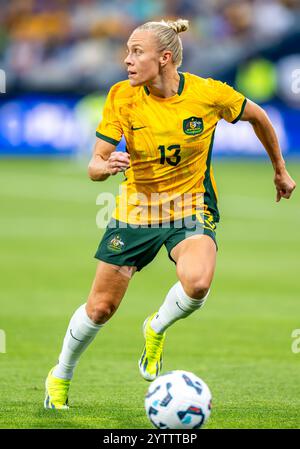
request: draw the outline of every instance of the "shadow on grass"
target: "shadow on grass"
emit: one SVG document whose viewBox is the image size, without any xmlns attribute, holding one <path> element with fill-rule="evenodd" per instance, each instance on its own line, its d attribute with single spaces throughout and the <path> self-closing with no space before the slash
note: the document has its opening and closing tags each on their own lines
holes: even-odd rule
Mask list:
<svg viewBox="0 0 300 449">
<path fill-rule="evenodd" d="M 108 405 L 101 404 L 93 407 L 83 404 L 74 406 L 67 410 L 62 411 L 54 410 L 46 410 L 40 407 L 37 412 L 32 415 L 32 419 L 26 421 L 31 425 L 26 428 L 47 429 L 81 429 L 111 429 L 126 428 L 131 429 L 152 428 L 146 417 L 144 409 L 140 409 L 128 407 L 129 408 L 120 407 L 117 403 L 115 409 Z"/>
</svg>

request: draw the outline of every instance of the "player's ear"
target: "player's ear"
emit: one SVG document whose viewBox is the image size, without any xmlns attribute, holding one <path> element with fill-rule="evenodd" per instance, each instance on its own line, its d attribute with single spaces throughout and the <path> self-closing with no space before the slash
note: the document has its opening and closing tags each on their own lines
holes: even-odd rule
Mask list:
<svg viewBox="0 0 300 449">
<path fill-rule="evenodd" d="M 167 50 L 161 54 L 161 55 L 159 59 L 160 64 L 163 68 L 172 58 L 172 52 Z"/>
</svg>

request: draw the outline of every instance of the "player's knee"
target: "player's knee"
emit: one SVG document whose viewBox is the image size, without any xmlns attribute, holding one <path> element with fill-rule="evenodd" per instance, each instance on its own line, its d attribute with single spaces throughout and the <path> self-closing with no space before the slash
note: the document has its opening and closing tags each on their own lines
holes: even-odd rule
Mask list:
<svg viewBox="0 0 300 449">
<path fill-rule="evenodd" d="M 89 317 L 94 323 L 99 324 L 103 324 L 111 318 L 111 317 L 114 313 L 116 309 L 114 305 L 108 301 L 101 301 L 87 307 L 87 313 Z"/>
<path fill-rule="evenodd" d="M 182 283 L 184 290 L 189 297 L 196 299 L 201 299 L 205 297 L 208 292 L 210 287 L 210 283 L 207 279 L 199 277 L 193 277 L 189 279 L 187 279 L 183 282 Z"/>
</svg>

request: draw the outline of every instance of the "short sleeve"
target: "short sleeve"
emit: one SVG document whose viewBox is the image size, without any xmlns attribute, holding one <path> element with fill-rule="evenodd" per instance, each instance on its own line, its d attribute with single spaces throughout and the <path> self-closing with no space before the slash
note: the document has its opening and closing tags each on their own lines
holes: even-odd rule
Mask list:
<svg viewBox="0 0 300 449">
<path fill-rule="evenodd" d="M 114 145 L 118 145 L 122 137 L 123 133 L 120 121 L 119 121 L 116 104 L 116 90 L 114 85 L 110 90 L 107 97 L 105 102 L 103 111 L 102 118 L 96 130 L 96 136 Z"/>
<path fill-rule="evenodd" d="M 214 81 L 215 98 L 215 104 L 219 111 L 220 117 L 225 119 L 226 121 L 234 124 L 240 119 L 243 113 L 247 100 L 244 95 L 240 93 L 227 84 L 220 81 Z"/>
</svg>

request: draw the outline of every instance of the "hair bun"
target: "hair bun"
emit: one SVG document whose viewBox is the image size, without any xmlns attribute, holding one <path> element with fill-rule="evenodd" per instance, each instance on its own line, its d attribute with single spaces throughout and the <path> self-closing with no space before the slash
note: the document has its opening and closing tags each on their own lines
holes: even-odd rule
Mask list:
<svg viewBox="0 0 300 449">
<path fill-rule="evenodd" d="M 178 34 L 185 31 L 189 29 L 189 20 L 179 19 L 175 21 L 167 21 L 167 25 L 171 28 Z"/>
</svg>

